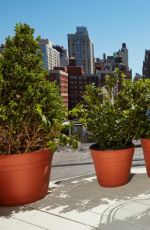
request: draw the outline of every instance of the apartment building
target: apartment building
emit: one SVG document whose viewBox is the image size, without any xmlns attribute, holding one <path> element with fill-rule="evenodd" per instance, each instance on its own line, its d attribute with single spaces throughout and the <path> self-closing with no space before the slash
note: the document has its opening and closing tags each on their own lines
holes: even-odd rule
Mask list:
<svg viewBox="0 0 150 230">
<path fill-rule="evenodd" d="M 53 45 L 53 48 L 57 50 L 60 54 L 60 66 L 64 67 L 68 66 L 69 61 L 67 49 L 66 49 L 62 46 L 57 45 Z"/>
<path fill-rule="evenodd" d="M 41 39 L 39 42 L 39 44 L 41 48 L 43 56 L 43 64 L 45 69 L 49 70 L 53 70 L 55 66 L 60 66 L 60 54 L 57 50 L 53 48 L 53 45 L 51 41 L 47 39 Z"/>
<path fill-rule="evenodd" d="M 94 72 L 95 65 L 94 64 L 94 46 L 90 38 L 86 27 L 77 27 L 76 29 L 76 33 L 72 34 L 68 34 L 68 45 L 69 57 L 72 58 L 72 57 L 76 59 L 76 65 L 78 66 L 82 66 L 85 73 L 86 74 L 93 74 Z"/>
</svg>

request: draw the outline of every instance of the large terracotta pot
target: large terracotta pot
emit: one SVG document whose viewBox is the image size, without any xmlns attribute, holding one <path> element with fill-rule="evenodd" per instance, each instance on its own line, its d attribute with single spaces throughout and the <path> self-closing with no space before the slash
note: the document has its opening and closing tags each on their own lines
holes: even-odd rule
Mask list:
<svg viewBox="0 0 150 230">
<path fill-rule="evenodd" d="M 145 163 L 147 172 L 147 174 L 150 178 L 150 139 L 147 139 L 141 138 L 141 143 L 143 150 Z"/>
<path fill-rule="evenodd" d="M 47 149 L 41 150 L 30 153 L 19 154 L 5 155 L 0 155 L 0 206 L 9 206 L 20 205 L 28 203 L 33 202 L 42 198 L 47 194 L 50 176 L 51 166 L 52 157 L 53 155 L 51 151 Z"/>
<path fill-rule="evenodd" d="M 134 151 L 134 147 L 132 147 L 120 150 L 98 150 L 94 149 L 94 145 L 90 147 L 93 160 L 97 177 L 98 183 L 103 186 L 108 187 L 113 187 L 120 186 L 125 184 L 129 181 L 130 177 L 130 173 L 133 155 Z"/>
</svg>

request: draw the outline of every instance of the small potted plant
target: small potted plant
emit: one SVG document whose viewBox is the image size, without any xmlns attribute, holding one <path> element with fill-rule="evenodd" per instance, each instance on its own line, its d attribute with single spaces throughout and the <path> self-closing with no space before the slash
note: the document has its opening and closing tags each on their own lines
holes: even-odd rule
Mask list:
<svg viewBox="0 0 150 230">
<path fill-rule="evenodd" d="M 35 201 L 42 198 L 47 194 L 51 168 L 51 163 L 54 151 L 57 145 L 61 142 L 68 143 L 73 141 L 71 139 L 62 134 L 63 124 L 66 118 L 66 112 L 61 98 L 57 86 L 53 83 L 48 82 L 46 79 L 47 72 L 43 69 L 42 56 L 39 44 L 39 37 L 35 39 L 34 36 L 34 30 L 28 24 L 17 24 L 15 28 L 15 36 L 7 38 L 5 48 L 0 58 L 0 205 L 19 205 Z"/>
<path fill-rule="evenodd" d="M 95 168 L 97 177 L 99 184 L 104 186 L 109 187 L 119 186 L 125 184 L 129 181 L 130 175 L 131 164 L 134 151 L 134 147 L 132 143 L 132 139 L 134 136 L 136 131 L 135 126 L 135 118 L 136 111 L 133 105 L 132 82 L 128 80 L 124 79 L 123 75 L 117 68 L 113 74 L 106 77 L 106 84 L 104 88 L 99 88 L 93 85 L 88 85 L 84 94 L 83 99 L 83 103 L 81 103 L 75 108 L 70 113 L 79 117 L 81 122 L 85 125 L 90 133 L 95 144 L 90 147 L 91 152 L 94 163 Z M 118 86 L 122 88 L 118 93 Z"/>
<path fill-rule="evenodd" d="M 136 139 L 141 139 L 141 143 L 143 150 L 146 167 L 147 173 L 150 178 L 150 79 L 141 79 L 134 83 L 134 87 L 135 105 L 137 112 L 136 121 L 137 119 L 136 126 L 138 127 L 138 131 L 136 135 Z"/>
</svg>

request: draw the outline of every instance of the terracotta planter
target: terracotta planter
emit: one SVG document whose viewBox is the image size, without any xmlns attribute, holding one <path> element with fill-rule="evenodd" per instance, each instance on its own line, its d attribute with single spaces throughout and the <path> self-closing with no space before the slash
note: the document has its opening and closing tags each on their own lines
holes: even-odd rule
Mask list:
<svg viewBox="0 0 150 230">
<path fill-rule="evenodd" d="M 20 205 L 28 203 L 33 202 L 42 198 L 47 194 L 50 175 L 52 157 L 53 155 L 51 151 L 47 149 L 41 150 L 30 153 L 20 154 L 4 155 L 0 155 L 0 206 L 7 206 Z"/>
<path fill-rule="evenodd" d="M 129 181 L 130 177 L 130 172 L 132 161 L 134 151 L 134 147 L 126 148 L 128 149 L 116 150 L 97 150 L 93 149 L 93 146 L 91 146 L 91 153 L 93 160 L 97 177 L 98 183 L 103 186 L 108 187 L 113 187 L 120 186 L 125 184 Z"/>
<path fill-rule="evenodd" d="M 143 150 L 145 163 L 147 172 L 147 174 L 150 178 L 150 139 L 146 139 L 142 138 L 141 141 L 141 143 Z"/>
</svg>

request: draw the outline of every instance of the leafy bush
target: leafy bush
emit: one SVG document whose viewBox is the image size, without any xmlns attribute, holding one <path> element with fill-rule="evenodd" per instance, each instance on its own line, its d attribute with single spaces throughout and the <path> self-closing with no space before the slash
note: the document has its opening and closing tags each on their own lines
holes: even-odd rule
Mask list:
<svg viewBox="0 0 150 230">
<path fill-rule="evenodd" d="M 145 138 L 150 138 L 150 79 L 141 79 L 134 83 L 134 89 L 133 94 L 135 99 L 134 101 L 136 109 L 136 113 L 137 113 L 135 120 L 136 118 L 136 122 L 138 129 L 138 133 L 137 131 L 136 138 L 138 139 L 142 137 Z"/>
<path fill-rule="evenodd" d="M 106 77 L 106 88 L 99 88 L 93 85 L 87 85 L 86 90 L 83 97 L 84 102 L 77 105 L 77 107 L 72 110 L 71 114 L 79 117 L 81 122 L 86 126 L 92 137 L 97 145 L 97 148 L 104 149 L 118 149 L 125 148 L 132 145 L 132 139 L 135 135 L 137 131 L 135 123 L 136 109 L 134 105 L 133 86 L 132 81 L 124 79 L 124 77 L 118 69 L 116 69 L 113 74 Z M 116 94 L 119 83 L 122 89 Z"/>
<path fill-rule="evenodd" d="M 45 80 L 47 73 L 43 68 L 42 57 L 41 51 L 39 45 L 39 37 L 35 39 L 34 36 L 34 29 L 30 28 L 28 24 L 17 24 L 15 28 L 15 33 L 14 37 L 8 37 L 6 40 L 6 46 L 0 58 L 0 153 L 6 153 L 4 154 L 28 152 L 47 147 L 55 148 L 57 146 L 53 143 L 58 142 L 62 140 L 66 142 L 65 136 L 61 135 L 62 125 L 66 117 L 66 114 L 62 100 L 59 94 L 59 91 L 56 85 Z M 68 143 L 71 139 L 67 139 Z"/>
</svg>

